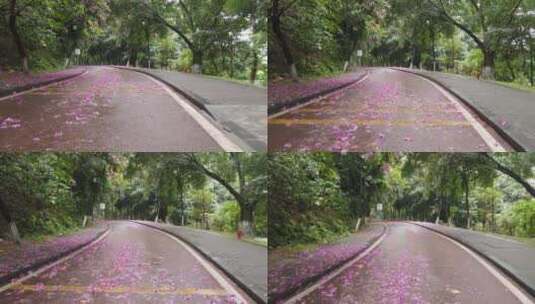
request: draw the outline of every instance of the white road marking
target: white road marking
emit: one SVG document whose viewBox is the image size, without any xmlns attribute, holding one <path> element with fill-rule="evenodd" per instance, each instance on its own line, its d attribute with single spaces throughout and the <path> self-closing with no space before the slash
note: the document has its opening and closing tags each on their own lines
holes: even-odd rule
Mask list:
<svg viewBox="0 0 535 304">
<path fill-rule="evenodd" d="M 352 266 L 367 255 L 377 247 L 383 240 L 386 236 L 388 232 L 388 224 L 382 224 L 385 225 L 385 230 L 384 234 L 369 247 L 365 251 L 361 253 L 356 257 L 347 262 L 341 267 L 335 271 L 325 276 L 315 283 L 301 292 L 293 296 L 283 303 L 295 303 L 309 294 L 318 288 L 331 280 L 337 276 L 348 268 Z"/>
<path fill-rule="evenodd" d="M 355 83 L 348 86 L 342 89 L 336 90 L 326 95 L 321 96 L 304 103 L 285 110 L 272 115 L 267 118 L 271 119 L 276 118 L 283 115 L 296 110 L 304 107 L 316 102 L 320 101 L 338 93 L 342 90 L 346 90 L 351 88 L 352 87 L 357 85 L 366 80 L 369 76 L 369 72 L 367 72 L 365 76 L 361 79 Z"/>
<path fill-rule="evenodd" d="M 430 229 L 426 229 L 447 240 L 448 240 L 458 246 L 469 254 L 477 261 L 483 266 L 515 296 L 523 304 L 535 304 L 527 295 L 508 279 L 499 271 L 487 261 L 471 250 L 462 244 L 455 240 L 442 234 L 437 232 Z M 423 229 L 423 227 L 417 226 Z"/>
<path fill-rule="evenodd" d="M 192 106 L 175 92 L 162 82 L 150 76 L 143 73 L 139 73 L 157 84 L 161 87 L 174 99 L 176 103 L 186 111 L 208 134 L 211 138 L 215 140 L 222 149 L 227 152 L 243 152 L 243 149 L 236 144 L 231 141 L 223 132 L 216 127 L 206 118 L 201 114 Z"/>
<path fill-rule="evenodd" d="M 37 90 L 41 90 L 49 87 L 57 85 L 66 81 L 72 80 L 79 77 L 86 75 L 89 71 L 87 69 L 85 72 L 81 73 L 81 74 L 71 78 L 56 82 L 43 86 L 38 87 L 24 91 L 13 94 L 0 98 L 0 101 L 7 99 L 8 99 L 29 93 Z"/>
<path fill-rule="evenodd" d="M 153 230 L 167 236 L 175 241 L 185 248 L 212 276 L 225 290 L 236 297 L 238 299 L 238 303 L 248 303 L 241 295 L 219 272 L 198 253 L 186 243 L 174 236 L 170 234 L 154 228 L 151 230 Z M 138 223 L 137 223 L 139 225 L 143 225 Z"/>
<path fill-rule="evenodd" d="M 473 127 L 480 136 L 491 150 L 493 152 L 506 152 L 506 150 L 471 114 L 453 95 L 440 86 L 434 82 L 426 78 L 416 74 L 410 73 L 413 75 L 423 79 L 431 84 L 443 94 L 449 101 L 453 103 L 456 108 Z M 404 73 L 409 73 L 408 71 Z"/>
<path fill-rule="evenodd" d="M 110 233 L 111 229 L 109 229 L 97 239 L 90 244 L 79 249 L 60 259 L 50 264 L 44 266 L 34 272 L 31 272 L 27 275 L 23 277 L 5 285 L 0 288 L 0 294 L 6 290 L 11 288 L 15 285 L 20 284 L 25 281 L 33 277 L 35 277 L 44 272 L 55 266 L 68 260 L 99 243 L 102 240 Z"/>
</svg>

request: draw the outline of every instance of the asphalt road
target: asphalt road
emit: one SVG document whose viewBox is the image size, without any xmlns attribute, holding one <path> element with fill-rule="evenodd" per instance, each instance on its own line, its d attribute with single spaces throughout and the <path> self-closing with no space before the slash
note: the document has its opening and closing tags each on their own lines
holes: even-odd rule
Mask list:
<svg viewBox="0 0 535 304">
<path fill-rule="evenodd" d="M 520 303 L 510 290 L 496 278 L 473 257 L 452 242 L 422 227 L 405 223 L 391 223 L 385 239 L 370 254 L 312 292 L 297 302 L 302 303 L 387 303 L 391 304 L 411 303 L 415 304 L 428 303 L 498 303 L 506 304 Z"/>
<path fill-rule="evenodd" d="M 179 105 L 164 89 L 146 76 L 136 72 L 116 69 L 108 67 L 90 67 L 87 74 L 52 86 L 0 101 L 0 150 L 9 151 L 15 150 L 30 151 L 34 150 L 85 151 L 152 151 L 156 152 L 173 151 L 222 151 L 221 147 L 184 108 Z"/>
<path fill-rule="evenodd" d="M 369 152 L 374 151 L 442 151 L 446 152 L 491 151 L 501 147 L 505 150 L 512 149 L 495 132 L 464 106 L 449 99 L 436 87 L 428 81 L 418 76 L 396 70 L 379 68 L 370 70 L 368 78 L 356 85 L 351 86 L 319 101 L 280 115 L 271 117 L 268 122 L 269 151 L 299 151 L 316 150 Z M 487 137 L 480 132 L 487 133 Z M 471 118 L 466 117 L 467 112 Z"/>
<path fill-rule="evenodd" d="M 0 295 L 0 303 L 236 303 L 236 297 L 226 288 L 184 247 L 161 232 L 141 225 L 129 222 L 116 222 L 113 226 L 111 232 L 104 240 L 64 263 L 60 263 L 51 269 L 8 290 Z"/>
</svg>

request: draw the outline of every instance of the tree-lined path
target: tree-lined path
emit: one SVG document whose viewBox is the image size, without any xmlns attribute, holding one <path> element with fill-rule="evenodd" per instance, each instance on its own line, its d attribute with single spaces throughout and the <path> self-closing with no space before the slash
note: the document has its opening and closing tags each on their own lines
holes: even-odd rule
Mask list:
<svg viewBox="0 0 535 304">
<path fill-rule="evenodd" d="M 267 143 L 265 112 L 267 66 L 266 1 L 217 0 L 203 1 L 192 0 L 176 1 L 103 0 L 87 1 L 72 0 L 58 1 L 0 0 L 0 146 L 0 150 L 135 151 L 265 151 Z M 51 80 L 61 80 L 75 70 L 96 65 L 86 76 L 81 76 L 49 91 L 35 91 L 27 95 L 1 99 Z M 168 84 L 166 88 L 134 72 L 110 70 L 101 65 L 127 67 L 146 72 Z M 179 93 L 177 98 L 170 98 L 171 90 Z M 175 99 L 189 100 L 189 104 Z"/>
<path fill-rule="evenodd" d="M 0 301 L 7 303 L 26 303 L 30 302 L 53 303 L 115 303 L 119 302 L 138 303 L 175 303 L 179 302 L 200 303 L 235 303 L 247 298 L 222 274 L 198 255 L 166 234 L 139 224 L 121 221 L 113 223 L 110 232 L 104 239 L 70 259 L 28 280 L 15 285 L 0 295 Z"/>
<path fill-rule="evenodd" d="M 227 146 L 236 146 L 207 117 L 181 97 L 182 103 L 178 102 L 164 87 L 149 77 L 140 73 L 107 67 L 88 67 L 87 73 L 67 81 L 28 93 L 7 98 L 0 102 L 0 111 L 3 123 L 0 132 L 0 150 L 41 150 L 88 151 L 222 151 L 221 142 L 226 142 Z M 210 134 L 207 130 L 219 131 Z"/>
<path fill-rule="evenodd" d="M 508 144 L 474 113 L 455 97 L 428 80 L 412 74 L 392 69 L 378 68 L 368 70 L 368 75 L 356 84 L 336 92 L 321 100 L 270 117 L 268 130 L 270 135 L 269 150 L 319 150 L 342 151 L 503 151 L 511 149 Z"/>
<path fill-rule="evenodd" d="M 337 153 L 317 152 L 313 153 L 274 153 L 269 156 L 270 219 L 269 224 L 269 300 L 278 303 L 447 303 L 535 303 L 535 275 L 533 261 L 535 254 L 535 191 L 533 184 L 535 153 Z"/>
<path fill-rule="evenodd" d="M 259 153 L 0 153 L 0 303 L 32 303 L 40 299 L 53 303 L 70 303 L 74 302 L 105 303 L 129 302 L 136 303 L 237 303 L 235 292 L 228 285 L 236 285 L 253 300 L 244 299 L 246 303 L 265 302 L 267 298 L 267 242 L 266 155 Z M 80 248 L 83 252 L 65 263 L 61 260 Z M 190 245 L 189 249 L 177 239 Z"/>
<path fill-rule="evenodd" d="M 461 0 L 455 1 L 433 0 L 372 0 L 368 1 L 338 0 L 328 1 L 312 0 L 308 1 L 272 0 L 268 12 L 269 28 L 269 113 L 274 116 L 269 122 L 270 151 L 326 150 L 333 151 L 371 152 L 375 151 L 450 152 L 502 151 L 507 150 L 532 151 L 535 144 L 533 133 L 532 117 L 526 114 L 534 112 L 534 76 L 535 0 L 483 0 L 479 1 Z M 280 110 L 302 105 L 313 97 L 324 96 L 350 79 L 357 80 L 364 69 L 374 69 L 370 76 L 358 86 L 339 91 L 338 95 L 283 115 Z M 468 118 L 441 93 L 443 89 L 449 90 L 472 108 L 489 125 L 475 126 L 476 117 Z M 400 69 L 432 79 L 436 86 L 422 79 L 401 73 L 388 72 L 384 67 Z M 491 131 L 491 125 L 495 132 L 506 138 L 510 147 Z"/>
<path fill-rule="evenodd" d="M 449 240 L 424 228 L 412 224 L 402 223 L 390 223 L 386 237 L 370 254 L 348 268 L 330 281 L 325 282 L 315 290 L 295 302 L 302 303 L 450 303 L 533 303 L 533 298 L 518 289 L 508 278 L 504 284 L 475 257 Z M 521 296 L 517 297 L 513 292 L 520 292 Z"/>
</svg>

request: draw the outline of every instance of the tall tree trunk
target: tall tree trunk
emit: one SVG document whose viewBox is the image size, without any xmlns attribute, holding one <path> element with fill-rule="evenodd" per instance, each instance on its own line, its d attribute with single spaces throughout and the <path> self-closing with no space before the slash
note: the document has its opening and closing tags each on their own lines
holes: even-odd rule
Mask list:
<svg viewBox="0 0 535 304">
<path fill-rule="evenodd" d="M 250 228 L 253 221 L 255 205 L 254 203 L 249 202 L 244 194 L 245 182 L 245 178 L 242 171 L 241 164 L 239 157 L 240 153 L 230 153 L 231 160 L 232 160 L 237 171 L 239 184 L 239 189 L 237 190 L 227 181 L 223 178 L 217 174 L 211 171 L 199 162 L 197 158 L 191 153 L 191 159 L 196 166 L 209 177 L 215 180 L 224 187 L 228 190 L 235 199 L 240 207 L 240 216 L 248 216 L 245 218 L 240 218 L 241 225 L 246 225 L 247 230 L 243 231 L 248 234 L 252 232 Z"/>
<path fill-rule="evenodd" d="M 275 0 L 273 1 L 271 21 L 273 30 L 281 48 L 282 48 L 283 53 L 288 67 L 289 73 L 292 78 L 296 80 L 298 79 L 298 75 L 294 59 L 292 54 L 287 40 L 281 28 L 280 14 L 279 9 L 279 0 Z"/>
<path fill-rule="evenodd" d="M 18 32 L 16 21 L 17 15 L 18 13 L 16 9 L 16 0 L 11 0 L 10 5 L 9 27 L 11 32 L 19 54 L 20 60 L 21 58 L 22 69 L 25 74 L 29 72 L 28 62 L 28 58 L 27 53 L 21 38 Z"/>
<path fill-rule="evenodd" d="M 240 205 L 240 222 L 239 227 L 242 232 L 246 235 L 253 235 L 253 229 L 254 211 L 254 207 L 249 204 L 242 204 L 244 205 Z"/>
<path fill-rule="evenodd" d="M 415 44 L 413 47 L 413 49 L 411 61 L 410 68 L 413 69 L 414 67 L 418 67 L 420 66 L 420 62 L 421 54 L 419 47 Z"/>
<path fill-rule="evenodd" d="M 258 68 L 258 55 L 255 49 L 252 53 L 253 59 L 253 61 L 251 65 L 251 68 L 249 80 L 251 84 L 254 84 L 256 81 L 257 74 Z"/>
<path fill-rule="evenodd" d="M 495 202 L 493 201 L 491 205 L 491 225 L 490 229 L 492 233 L 493 232 L 495 231 Z"/>
<path fill-rule="evenodd" d="M 192 50 L 192 56 L 193 54 L 192 63 L 192 73 L 197 74 L 202 74 L 203 54 L 201 50 Z"/>
<path fill-rule="evenodd" d="M 484 79 L 495 79 L 495 52 L 488 48 L 484 48 L 486 49 L 482 49 L 484 57 L 482 70 L 481 73 L 481 77 Z"/>
<path fill-rule="evenodd" d="M 465 193 L 465 206 L 467 215 L 467 219 L 466 228 L 469 229 L 471 228 L 470 208 L 469 201 L 469 178 L 466 172 L 463 172 L 463 181 Z"/>
<path fill-rule="evenodd" d="M 511 60 L 512 59 L 508 58 L 504 61 L 506 61 L 506 65 L 509 70 L 511 76 L 511 80 L 514 81 L 516 79 L 516 75 L 513 66 L 512 68 Z"/>
<path fill-rule="evenodd" d="M 19 245 L 21 244 L 21 240 L 20 237 L 15 221 L 12 217 L 10 212 L 7 206 L 2 199 L 1 197 L 0 200 L 0 213 L 5 220 L 8 224 L 12 239 Z"/>
<path fill-rule="evenodd" d="M 531 34 L 530 37 L 529 41 L 530 57 L 530 80 L 531 86 L 534 86 L 534 62 L 533 64 L 534 56 L 533 47 L 533 43 L 531 40 Z"/>
</svg>

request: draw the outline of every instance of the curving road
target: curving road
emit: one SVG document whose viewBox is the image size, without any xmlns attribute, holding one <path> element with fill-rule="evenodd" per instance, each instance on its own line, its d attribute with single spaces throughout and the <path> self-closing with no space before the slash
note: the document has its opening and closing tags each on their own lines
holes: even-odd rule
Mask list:
<svg viewBox="0 0 535 304">
<path fill-rule="evenodd" d="M 282 114 L 271 116 L 268 122 L 269 151 L 310 150 L 351 151 L 367 152 L 374 151 L 434 151 L 455 152 L 512 150 L 510 146 L 489 127 L 451 95 L 424 78 L 408 73 L 386 68 L 370 69 L 368 77 L 360 82 L 320 100 Z"/>
<path fill-rule="evenodd" d="M 298 299 L 296 303 L 383 303 L 387 304 L 406 303 L 418 304 L 429 303 L 491 303 L 514 304 L 521 303 L 515 295 L 475 258 L 454 243 L 437 234 L 419 226 L 405 223 L 391 223 L 385 238 L 371 253 L 336 276 L 332 280 L 324 282 L 316 289 Z"/>
<path fill-rule="evenodd" d="M 9 151 L 40 151 L 44 150 L 77 151 L 152 151 L 158 152 L 173 151 L 222 151 L 220 143 L 201 126 L 202 122 L 192 116 L 191 112 L 181 105 L 160 85 L 147 76 L 136 72 L 116 69 L 109 67 L 89 67 L 86 74 L 64 82 L 20 95 L 0 100 L 0 120 L 10 119 L 0 129 L 0 150 Z"/>
<path fill-rule="evenodd" d="M 238 297 L 247 298 L 238 292 L 229 281 L 213 268 L 203 266 L 201 260 L 193 256 L 191 252 L 164 233 L 132 222 L 116 222 L 112 227 L 110 234 L 100 242 L 72 258 L 0 294 L 0 303 L 237 303 Z"/>
</svg>

